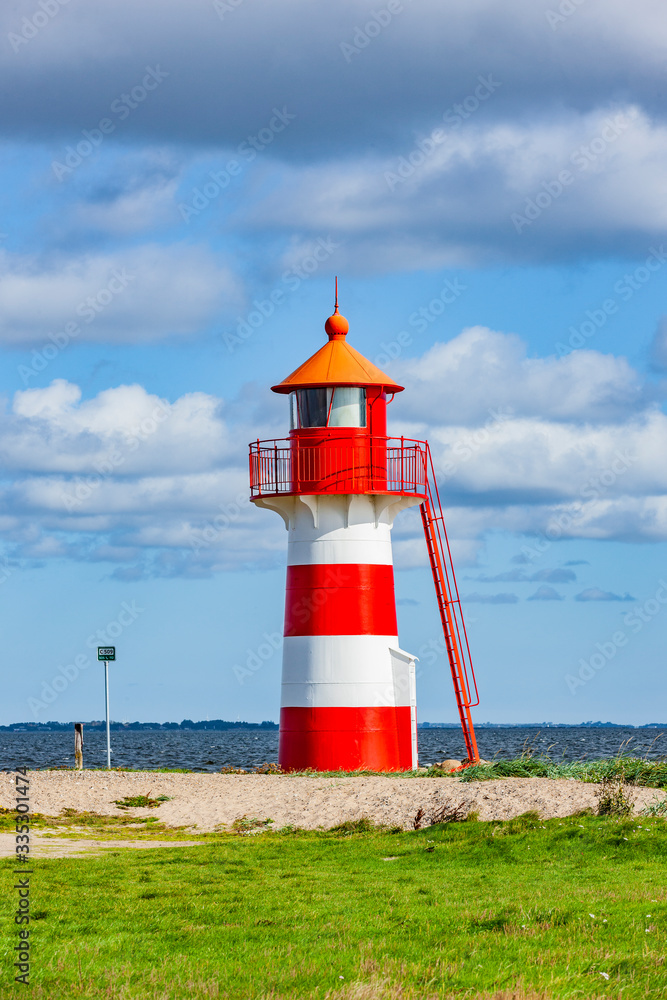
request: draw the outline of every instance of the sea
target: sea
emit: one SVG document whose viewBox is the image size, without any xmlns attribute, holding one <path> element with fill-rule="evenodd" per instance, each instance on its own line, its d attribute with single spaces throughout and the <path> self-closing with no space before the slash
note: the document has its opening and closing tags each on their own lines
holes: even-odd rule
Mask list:
<svg viewBox="0 0 667 1000">
<path fill-rule="evenodd" d="M 250 770 L 278 761 L 278 730 L 237 730 L 173 730 L 115 731 L 111 733 L 112 767 L 137 769 L 182 768 L 200 772 L 215 772 L 226 766 Z M 498 757 L 515 757 L 527 750 L 537 753 L 548 753 L 553 760 L 597 759 L 614 755 L 623 750 L 639 756 L 658 758 L 667 754 L 667 732 L 661 737 L 661 729 L 622 727 L 607 728 L 597 727 L 483 727 L 476 731 L 481 758 L 489 760 Z M 33 769 L 74 767 L 74 732 L 70 732 L 0 732 L 0 770 L 11 770 L 23 766 Z M 465 752 L 461 730 L 453 728 L 419 729 L 419 765 L 425 766 L 447 758 L 463 759 Z M 84 730 L 84 768 L 101 768 L 106 766 L 106 733 Z"/>
</svg>

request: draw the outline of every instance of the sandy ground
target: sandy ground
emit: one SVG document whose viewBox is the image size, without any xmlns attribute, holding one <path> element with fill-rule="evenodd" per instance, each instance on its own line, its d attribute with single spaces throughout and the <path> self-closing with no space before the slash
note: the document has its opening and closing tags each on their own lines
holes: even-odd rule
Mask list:
<svg viewBox="0 0 667 1000">
<path fill-rule="evenodd" d="M 193 841 L 178 840 L 162 841 L 157 839 L 148 841 L 79 839 L 47 836 L 33 832 L 30 836 L 30 856 L 38 858 L 52 858 L 94 854 L 98 855 L 108 850 L 116 850 L 120 848 L 162 848 L 169 847 L 202 846 L 205 840 Z M 0 833 L 0 857 L 14 856 L 15 851 L 15 834 Z"/>
<path fill-rule="evenodd" d="M 130 814 L 157 816 L 165 825 L 201 832 L 223 829 L 242 816 L 273 819 L 274 828 L 290 825 L 307 829 L 326 828 L 365 817 L 377 823 L 412 829 L 416 812 L 423 810 L 423 825 L 427 825 L 443 807 L 464 804 L 466 811 L 477 811 L 481 820 L 509 819 L 529 810 L 537 810 L 542 818 L 563 817 L 590 806 L 595 810 L 597 785 L 566 779 L 512 778 L 464 784 L 456 777 L 430 778 L 344 777 L 329 778 L 263 775 L 121 773 L 101 771 L 42 771 L 29 773 L 30 809 L 47 816 L 58 816 L 64 808 L 114 815 L 127 814 L 114 804 L 114 800 L 137 795 L 170 796 L 158 809 L 133 809 Z M 14 773 L 0 773 L 0 806 L 11 809 L 15 803 Z M 636 811 L 655 799 L 666 797 L 664 791 L 648 788 L 632 789 Z"/>
</svg>

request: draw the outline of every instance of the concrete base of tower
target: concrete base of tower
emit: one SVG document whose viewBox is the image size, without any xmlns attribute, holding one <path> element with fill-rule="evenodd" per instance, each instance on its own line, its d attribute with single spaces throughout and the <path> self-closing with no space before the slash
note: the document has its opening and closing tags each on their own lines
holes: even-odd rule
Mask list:
<svg viewBox="0 0 667 1000">
<path fill-rule="evenodd" d="M 348 771 L 356 770 L 391 771 L 409 770 L 416 766 L 413 756 L 413 737 L 410 705 L 348 708 L 282 708 L 280 719 L 279 766 L 286 771 L 310 768 L 319 771 L 339 770 Z"/>
</svg>

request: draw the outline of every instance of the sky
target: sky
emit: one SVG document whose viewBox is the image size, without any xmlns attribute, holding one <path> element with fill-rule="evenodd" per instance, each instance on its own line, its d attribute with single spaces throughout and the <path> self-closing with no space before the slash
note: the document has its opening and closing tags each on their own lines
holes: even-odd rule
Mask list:
<svg viewBox="0 0 667 1000">
<path fill-rule="evenodd" d="M 118 658 L 110 668 L 111 716 L 119 721 L 278 720 L 286 534 L 279 516 L 248 503 L 247 442 L 288 434 L 287 401 L 269 390 L 324 343 L 323 323 L 332 310 L 335 274 L 352 344 L 407 388 L 390 407 L 390 434 L 429 439 L 433 451 L 482 701 L 473 718 L 481 722 L 666 722 L 665 651 L 667 632 L 667 250 L 665 52 L 667 25 L 661 0 L 379 0 L 289 0 L 13 0 L 0 8 L 0 147 L 3 182 L 0 192 L 0 581 L 3 651 L 1 722 L 103 719 L 105 686 L 95 647 L 114 643 Z M 419 516 L 402 512 L 393 528 L 400 645 L 418 655 L 419 721 L 456 721 L 456 712 Z"/>
</svg>

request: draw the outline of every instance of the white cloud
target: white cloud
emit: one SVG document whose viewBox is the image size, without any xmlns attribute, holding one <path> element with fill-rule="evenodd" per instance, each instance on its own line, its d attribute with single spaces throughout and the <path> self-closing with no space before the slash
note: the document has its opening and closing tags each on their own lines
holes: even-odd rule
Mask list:
<svg viewBox="0 0 667 1000">
<path fill-rule="evenodd" d="M 230 269 L 202 248 L 176 244 L 171 246 L 147 245 L 103 255 L 86 254 L 75 258 L 59 258 L 45 262 L 36 258 L 18 257 L 5 253 L 2 260 L 4 272 L 0 278 L 0 343 L 14 347 L 51 342 L 48 335 L 67 331 L 72 342 L 88 341 L 126 343 L 157 340 L 172 335 L 187 336 L 203 331 L 220 311 L 233 309 L 241 299 L 240 288 Z M 76 332 L 67 328 L 67 324 L 75 324 Z"/>
<path fill-rule="evenodd" d="M 575 596 L 575 600 L 581 602 L 607 602 L 611 601 L 616 602 L 626 602 L 636 600 L 632 596 L 626 593 L 622 596 L 615 593 L 601 590 L 600 588 L 595 587 L 586 589 Z"/>
<path fill-rule="evenodd" d="M 58 378 L 45 388 L 23 390 L 15 394 L 11 410 L 1 418 L 0 456 L 5 467 L 21 472 L 74 474 L 95 473 L 111 468 L 114 478 L 151 474 L 171 474 L 210 471 L 221 466 L 233 455 L 238 455 L 238 442 L 222 417 L 223 401 L 203 393 L 189 393 L 179 398 L 174 404 L 149 393 L 140 385 L 125 385 L 105 390 L 92 399 L 82 401 L 79 387 Z"/>
<path fill-rule="evenodd" d="M 527 599 L 531 601 L 550 601 L 555 600 L 560 601 L 564 599 L 554 588 L 546 585 L 542 585 L 530 596 Z"/>
<path fill-rule="evenodd" d="M 464 604 L 474 603 L 493 604 L 513 604 L 518 603 L 519 599 L 517 595 L 507 592 L 500 592 L 502 593 L 490 594 L 473 593 L 466 595 L 462 595 L 461 599 Z"/>
<path fill-rule="evenodd" d="M 340 255 L 346 265 L 363 271 L 467 265 L 507 259 L 526 260 L 584 253 L 648 253 L 649 245 L 664 234 L 667 212 L 663 197 L 667 128 L 634 105 L 610 106 L 583 113 L 573 111 L 537 121 L 475 120 L 454 129 L 438 118 L 392 156 L 366 156 L 285 167 L 271 193 L 247 206 L 236 220 L 259 229 L 269 226 L 315 234 L 326 232 L 348 242 Z M 444 129 L 445 137 L 436 144 L 428 138 L 436 128 Z M 567 171 L 567 182 L 558 176 Z"/>
<path fill-rule="evenodd" d="M 487 422 L 502 427 L 506 415 L 549 418 L 559 421 L 596 421 L 623 418 L 634 412 L 642 401 L 644 392 L 643 380 L 624 358 L 585 350 L 573 351 L 563 357 L 528 358 L 525 343 L 516 335 L 495 332 L 484 327 L 472 327 L 445 343 L 437 343 L 419 358 L 393 364 L 392 373 L 408 390 L 401 402 L 401 410 L 411 419 L 432 421 L 432 414 L 439 414 L 443 423 L 478 426 Z"/>
<path fill-rule="evenodd" d="M 147 230 L 168 222 L 173 222 L 176 217 L 175 197 L 178 187 L 178 179 L 157 178 L 141 186 L 119 193 L 115 196 L 102 200 L 79 202 L 75 208 L 74 221 L 81 228 L 99 229 L 111 234 L 122 236 Z"/>
</svg>

